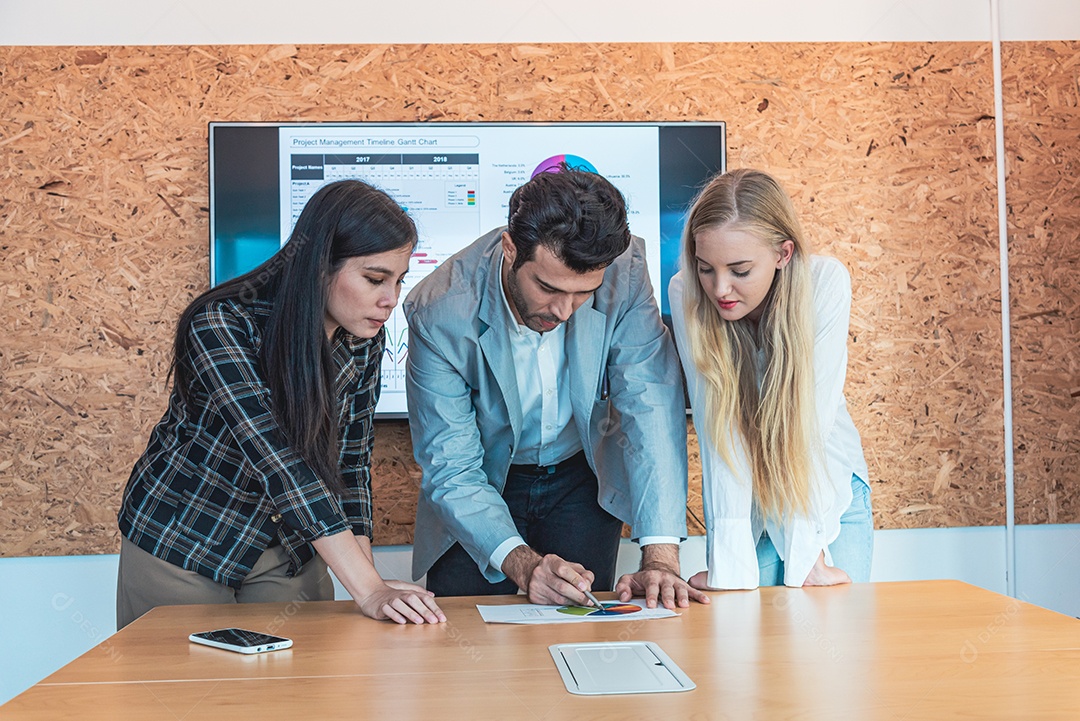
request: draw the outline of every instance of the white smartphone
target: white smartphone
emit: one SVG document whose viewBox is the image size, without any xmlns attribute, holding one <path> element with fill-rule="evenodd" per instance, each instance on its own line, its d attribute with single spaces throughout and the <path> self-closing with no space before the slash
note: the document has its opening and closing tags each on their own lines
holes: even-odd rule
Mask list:
<svg viewBox="0 0 1080 721">
<path fill-rule="evenodd" d="M 192 642 L 245 654 L 252 654 L 284 649 L 291 647 L 293 643 L 291 639 L 238 628 L 226 628 L 206 632 L 192 633 L 188 638 Z"/>
</svg>

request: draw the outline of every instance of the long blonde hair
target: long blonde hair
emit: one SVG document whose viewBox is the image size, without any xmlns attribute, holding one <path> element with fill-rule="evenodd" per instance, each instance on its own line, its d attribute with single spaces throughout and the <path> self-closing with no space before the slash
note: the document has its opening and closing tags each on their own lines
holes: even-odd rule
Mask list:
<svg viewBox="0 0 1080 721">
<path fill-rule="evenodd" d="M 684 231 L 682 266 L 686 275 L 686 324 L 694 362 L 705 382 L 707 432 L 722 459 L 731 468 L 736 441 L 745 448 L 752 473 L 754 495 L 761 509 L 770 517 L 780 518 L 809 509 L 811 470 L 820 452 L 815 421 L 813 359 L 814 324 L 808 248 L 790 198 L 770 175 L 751 169 L 740 169 L 713 178 L 695 199 Z M 697 275 L 696 236 L 707 229 L 724 227 L 748 232 L 779 252 L 785 240 L 794 241 L 794 252 L 789 263 L 777 271 L 757 324 L 745 318 L 735 321 L 722 320 L 714 300 L 706 294 Z M 765 367 L 759 387 L 756 354 L 759 349 L 764 353 Z"/>
</svg>

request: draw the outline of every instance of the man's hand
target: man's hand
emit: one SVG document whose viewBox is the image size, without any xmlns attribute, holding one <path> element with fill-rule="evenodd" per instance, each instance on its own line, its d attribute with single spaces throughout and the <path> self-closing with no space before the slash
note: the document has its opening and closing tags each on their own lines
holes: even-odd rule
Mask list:
<svg viewBox="0 0 1080 721">
<path fill-rule="evenodd" d="M 546 605 L 586 605 L 588 601 L 583 591 L 590 590 L 595 575 L 579 564 L 567 561 L 552 553 L 542 557 L 529 547 L 522 544 L 510 552 L 503 564 L 503 571 L 526 593 L 530 603 Z"/>
<path fill-rule="evenodd" d="M 644 596 L 647 608 L 655 608 L 659 602 L 666 608 L 673 610 L 677 607 L 688 608 L 690 599 L 703 603 L 709 603 L 710 599 L 705 593 L 693 587 L 679 576 L 678 544 L 651 544 L 642 548 L 642 558 L 640 571 L 622 576 L 616 585 L 615 590 L 621 602 L 626 602 L 635 596 Z"/>
</svg>

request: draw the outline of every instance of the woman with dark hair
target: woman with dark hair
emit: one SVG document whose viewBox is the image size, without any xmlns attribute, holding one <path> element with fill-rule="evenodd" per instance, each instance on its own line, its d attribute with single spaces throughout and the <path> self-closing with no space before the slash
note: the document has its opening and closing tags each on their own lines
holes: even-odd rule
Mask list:
<svg viewBox="0 0 1080 721">
<path fill-rule="evenodd" d="M 414 584 L 382 579 L 374 567 L 371 546 L 370 458 L 386 323 L 394 307 L 418 237 L 413 221 L 388 195 L 359 181 L 341 181 L 324 186 L 306 204 L 287 243 L 259 268 L 203 293 L 190 304 L 179 319 L 171 369 L 173 387 L 166 413 L 155 429 L 126 486 L 118 522 L 122 533 L 117 602 L 117 624 L 119 629 L 157 605 L 334 599 L 328 565 L 367 616 L 408 624 L 446 621 L 429 592 Z"/>
</svg>

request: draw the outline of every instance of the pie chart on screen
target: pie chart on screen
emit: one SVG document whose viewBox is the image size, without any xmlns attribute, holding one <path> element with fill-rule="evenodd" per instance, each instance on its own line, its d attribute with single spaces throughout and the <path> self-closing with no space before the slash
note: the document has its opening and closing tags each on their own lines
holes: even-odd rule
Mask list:
<svg viewBox="0 0 1080 721">
<path fill-rule="evenodd" d="M 548 158 L 544 160 L 535 168 L 530 177 L 535 177 L 538 173 L 557 171 L 560 164 L 565 162 L 569 167 L 594 173 L 599 172 L 593 164 L 584 158 L 576 155 L 568 154 L 560 154 Z"/>
</svg>

